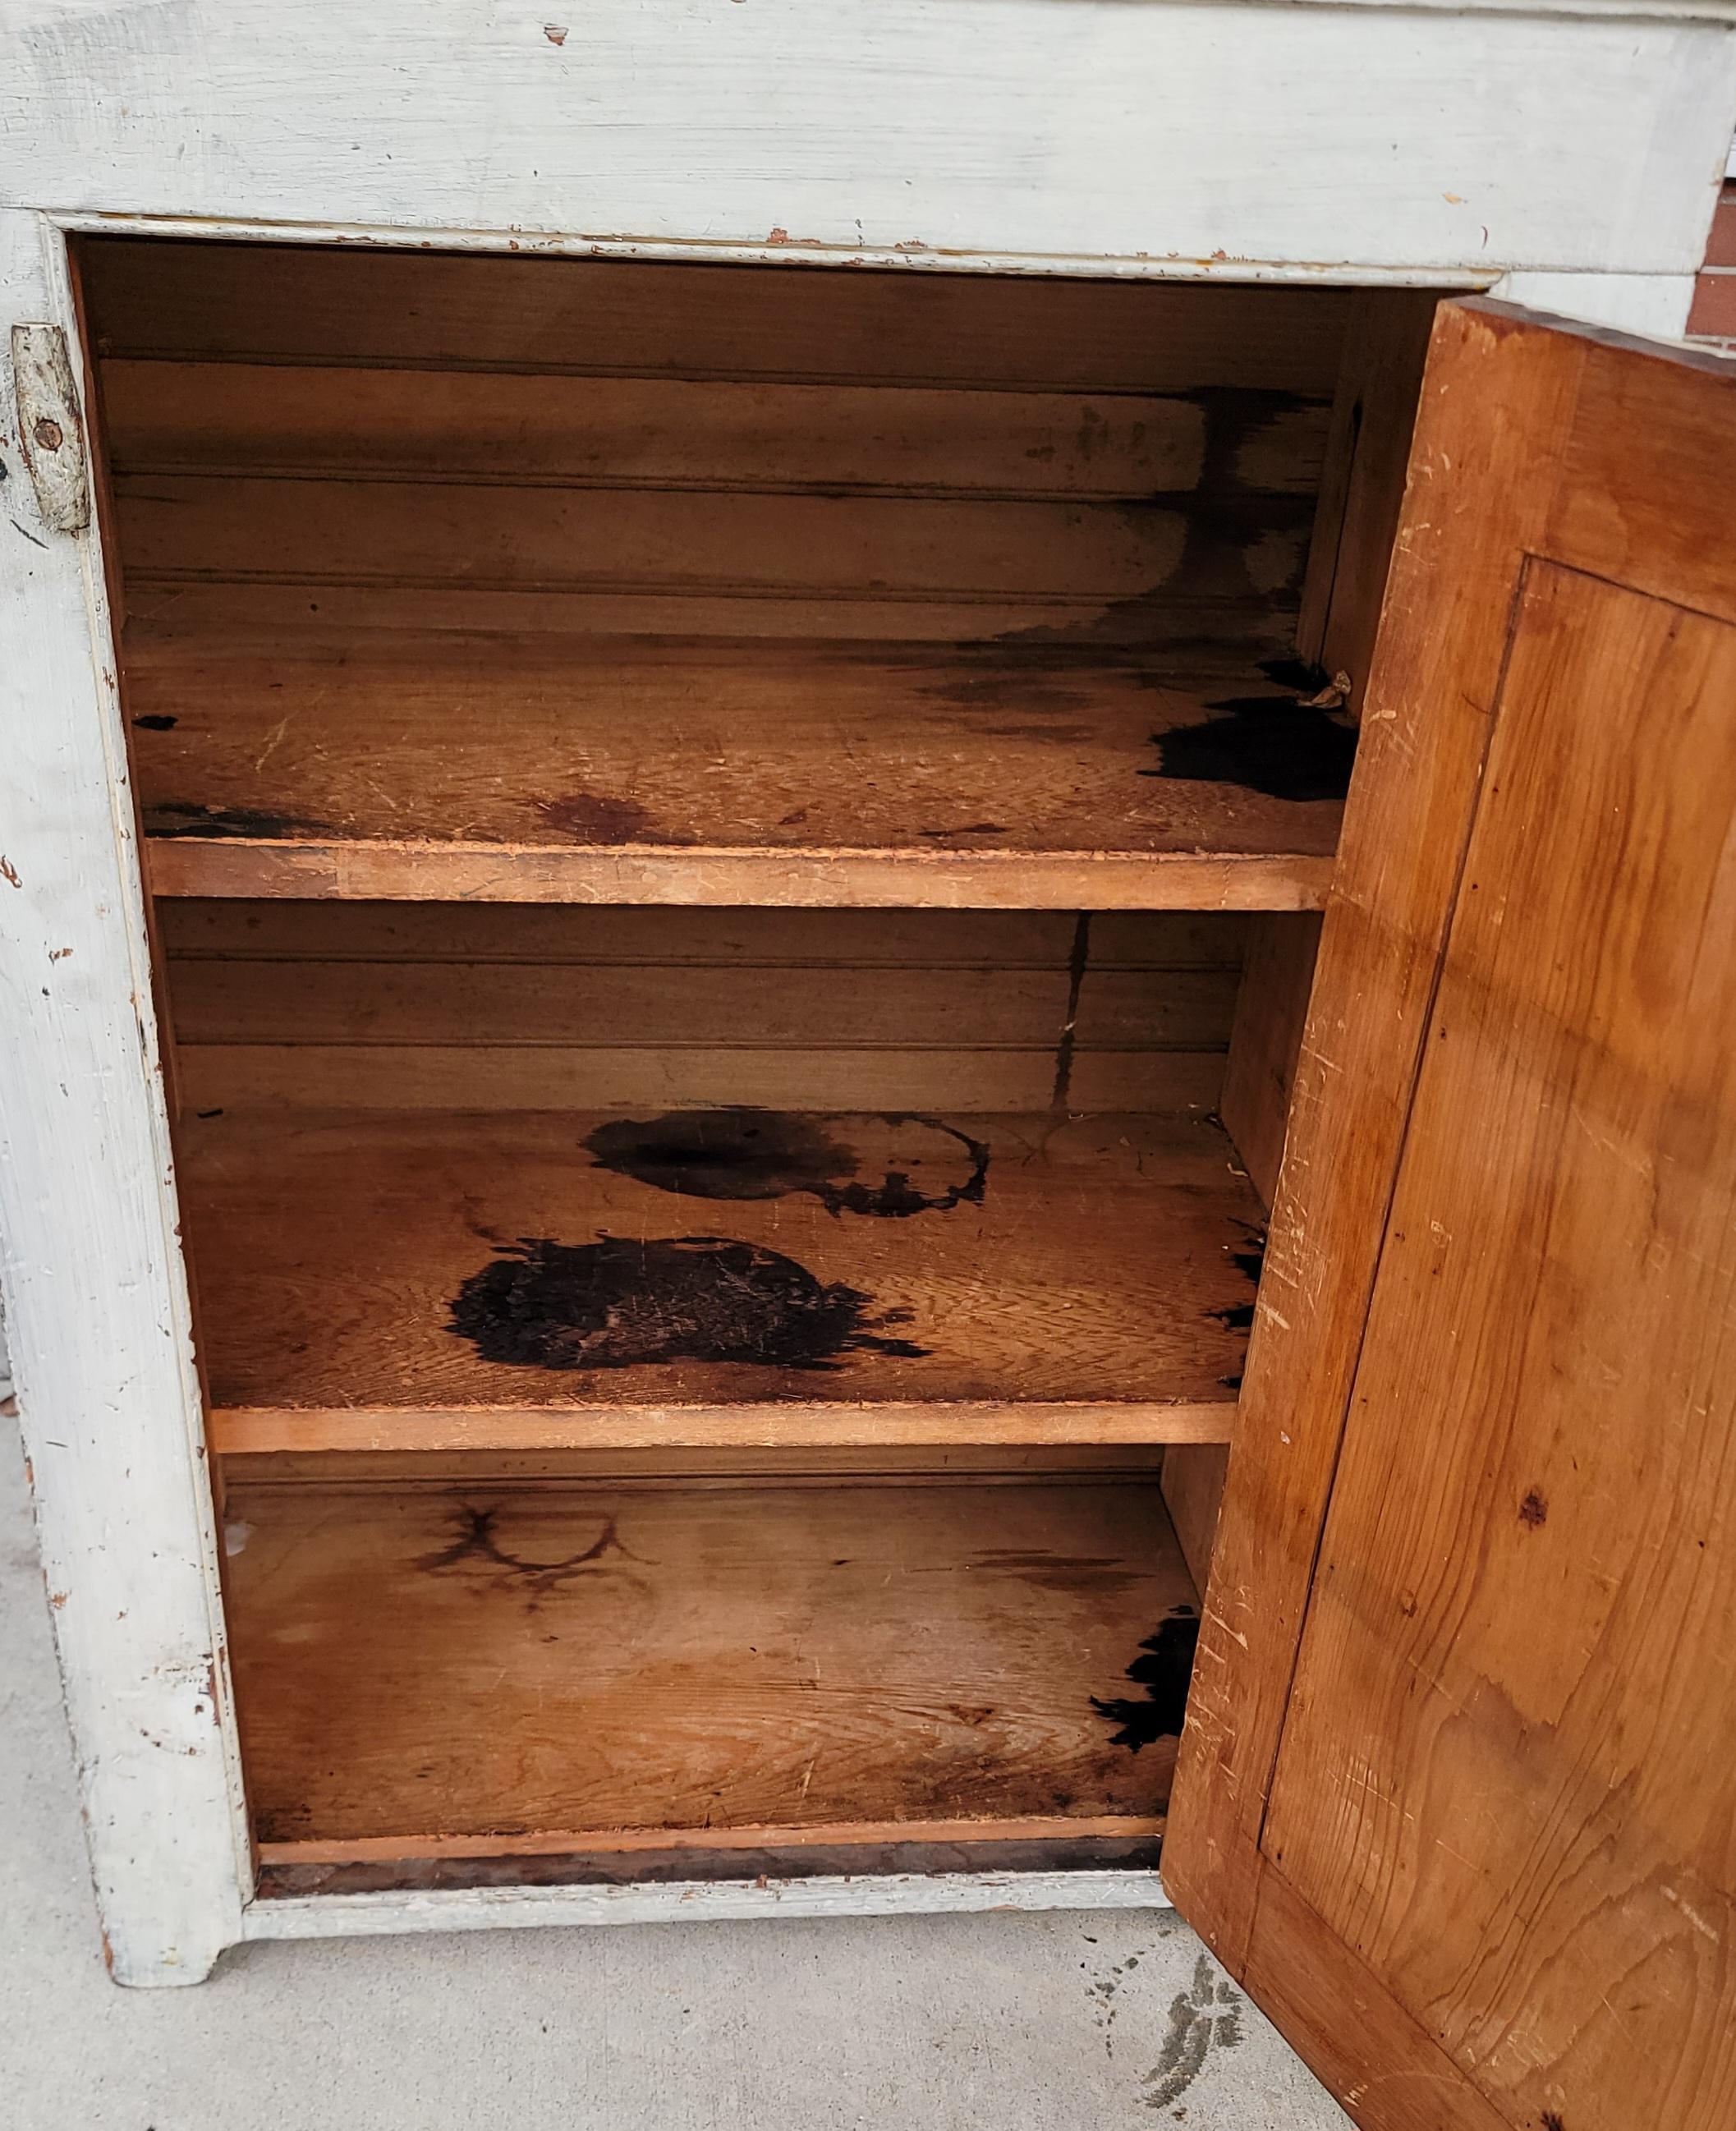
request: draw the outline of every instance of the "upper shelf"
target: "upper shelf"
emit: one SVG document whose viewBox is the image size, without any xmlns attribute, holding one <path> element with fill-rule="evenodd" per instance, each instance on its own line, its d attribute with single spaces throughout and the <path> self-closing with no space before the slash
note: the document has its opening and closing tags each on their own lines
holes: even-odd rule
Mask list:
<svg viewBox="0 0 1736 2131">
<path fill-rule="evenodd" d="M 127 634 L 127 701 L 152 890 L 175 896 L 987 907 L 1303 909 L 1324 902 L 1353 740 L 1327 711 L 1306 706 L 1300 676 L 1281 666 L 1188 673 L 1118 649 L 705 644 L 357 631 L 345 638 L 290 631 L 223 637 L 155 624 Z"/>
</svg>

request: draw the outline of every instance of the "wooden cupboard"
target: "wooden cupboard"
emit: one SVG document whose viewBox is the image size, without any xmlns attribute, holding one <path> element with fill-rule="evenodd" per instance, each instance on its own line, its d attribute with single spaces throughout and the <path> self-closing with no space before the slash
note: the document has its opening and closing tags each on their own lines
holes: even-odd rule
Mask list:
<svg viewBox="0 0 1736 2131">
<path fill-rule="evenodd" d="M 962 245 L 900 255 L 866 178 L 854 246 L 811 169 L 806 220 L 684 254 L 704 142 L 638 242 L 519 241 L 498 189 L 466 235 L 423 150 L 427 237 L 411 241 L 383 162 L 305 196 L 269 153 L 179 175 L 93 117 L 108 192 L 4 218 L 14 302 L 7 889 L 9 1292 L 29 1448 L 108 1943 L 123 1980 L 196 1980 L 237 1938 L 498 1923 L 1174 1901 L 1362 2123 L 1384 2127 L 1720 2125 L 1730 2108 L 1729 1486 L 1732 1137 L 1731 366 L 1452 290 L 1490 285 L 1668 329 L 1686 234 L 1633 241 L 1500 142 L 1477 146 L 1498 260 L 1442 234 L 1423 174 L 1465 111 L 1451 72 L 1355 269 L 1322 276 L 1245 187 L 1221 265 L 1083 232 L 1095 196 L 1077 173 L 1031 188 L 1019 219 L 916 155 L 911 188 L 962 218 Z M 1689 231 L 1686 165 L 1736 102 L 1718 10 L 1619 19 L 1668 135 L 1640 184 L 1661 230 Z M 1431 64 L 1468 40 L 1485 78 L 1551 51 L 1571 110 L 1606 108 L 1608 22 L 1421 13 Z M 282 52 L 219 41 L 192 115 Z M 1322 38 L 1353 12 L 1244 9 L 1221 19 Z M 1101 43 L 1200 17 L 1169 7 L 1092 12 Z M 51 117 L 73 60 L 51 36 L 31 48 Z M 1370 69 L 1397 66 L 1394 12 L 1365 10 Z M 1367 146 L 1320 178 L 1342 228 Z M 1178 247 L 1211 227 L 1185 185 L 1171 208 Z"/>
</svg>

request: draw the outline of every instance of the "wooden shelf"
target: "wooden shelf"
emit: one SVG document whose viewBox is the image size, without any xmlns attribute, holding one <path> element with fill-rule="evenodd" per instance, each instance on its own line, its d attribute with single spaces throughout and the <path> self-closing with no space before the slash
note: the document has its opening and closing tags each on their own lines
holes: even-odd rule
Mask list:
<svg viewBox="0 0 1736 2131">
<path fill-rule="evenodd" d="M 250 1796 L 264 1864 L 707 1847 L 1150 1836 L 1163 1826 L 1190 1655 L 1195 1593 L 1152 1483 L 936 1483 L 912 1486 L 248 1486 L 229 1492 L 228 1621 Z"/>
<path fill-rule="evenodd" d="M 1223 1132 L 1210 1120 L 1165 1116 L 898 1118 L 710 1111 L 662 1119 L 557 1113 L 238 1113 L 186 1120 L 179 1152 L 182 1199 L 198 1285 L 213 1444 L 220 1453 L 1227 1441 L 1253 1298 L 1261 1209 Z"/>
<path fill-rule="evenodd" d="M 1327 716 L 1252 668 L 1188 676 L 1112 648 L 763 644 L 724 648 L 624 639 L 530 640 L 361 631 L 326 642 L 293 630 L 254 640 L 158 627 L 128 630 L 126 683 L 151 886 L 159 895 L 1045 908 L 1299 909 L 1322 904 L 1336 847 L 1349 739 Z"/>
</svg>

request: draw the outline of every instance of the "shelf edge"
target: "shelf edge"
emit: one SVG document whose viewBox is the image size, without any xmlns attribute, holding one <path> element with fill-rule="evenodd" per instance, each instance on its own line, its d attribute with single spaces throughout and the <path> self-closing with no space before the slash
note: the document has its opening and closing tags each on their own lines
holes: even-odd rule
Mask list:
<svg viewBox="0 0 1736 2131">
<path fill-rule="evenodd" d="M 509 1408 L 296 1408 L 217 1406 L 207 1417 L 211 1448 L 218 1456 L 269 1453 L 611 1449 L 877 1448 L 1228 1443 L 1236 1403 L 1227 1396 L 1211 1401 L 1098 1403 L 892 1403 L 854 1406 L 787 1404 L 610 1409 Z"/>
<path fill-rule="evenodd" d="M 146 838 L 148 884 L 155 895 L 184 898 L 432 901 L 744 907 L 1296 911 L 1324 908 L 1335 862 L 1331 855 L 891 850 L 657 850 Z"/>
</svg>

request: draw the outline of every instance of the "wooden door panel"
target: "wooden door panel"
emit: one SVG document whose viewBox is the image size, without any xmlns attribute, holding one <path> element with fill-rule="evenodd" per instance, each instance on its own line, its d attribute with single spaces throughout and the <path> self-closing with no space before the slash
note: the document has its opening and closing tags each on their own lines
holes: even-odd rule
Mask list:
<svg viewBox="0 0 1736 2131">
<path fill-rule="evenodd" d="M 1736 1968 L 1727 1952 L 1736 1788 L 1724 1779 L 1736 1703 L 1736 1553 L 1728 1545 L 1736 1486 L 1736 629 L 1552 564 L 1528 569 L 1388 1228 L 1262 1845 L 1304 1901 L 1523 2124 L 1574 2095 L 1573 2131 L 1633 2131 L 1633 2059 L 1657 2065 L 1656 2122 L 1704 2131 L 1736 2065 Z"/>
<path fill-rule="evenodd" d="M 1179 1904 L 1365 2124 L 1407 2130 L 1714 2131 L 1736 2114 L 1736 367 L 1471 303 L 1442 307 L 1281 1183 L 1214 1565 L 1165 1871 Z"/>
</svg>

